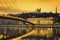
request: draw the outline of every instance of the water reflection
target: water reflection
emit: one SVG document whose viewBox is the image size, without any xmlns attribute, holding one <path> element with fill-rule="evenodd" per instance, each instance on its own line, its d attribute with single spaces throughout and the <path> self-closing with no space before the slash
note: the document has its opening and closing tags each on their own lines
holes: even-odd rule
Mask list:
<svg viewBox="0 0 60 40">
<path fill-rule="evenodd" d="M 15 27 L 7 27 L 5 28 L 5 27 L 0 27 L 0 38 L 2 40 L 2 39 L 5 40 L 6 39 L 6 40 L 9 40 L 10 39 L 10 40 L 54 40 L 55 39 L 55 37 L 59 39 L 58 37 L 60 37 L 59 33 L 60 34 L 60 28 L 57 28 L 55 29 L 55 28 L 35 28 L 35 29 L 32 29 L 32 28 L 21 28 L 21 27 L 20 28 L 18 27 L 16 29 Z M 57 31 L 57 33 L 55 33 Z M 57 37 L 57 36 L 59 36 Z M 54 31 L 55 31 L 55 32 Z M 56 36 L 55 36 L 56 35 Z M 12 39 L 13 38 L 13 39 Z"/>
</svg>

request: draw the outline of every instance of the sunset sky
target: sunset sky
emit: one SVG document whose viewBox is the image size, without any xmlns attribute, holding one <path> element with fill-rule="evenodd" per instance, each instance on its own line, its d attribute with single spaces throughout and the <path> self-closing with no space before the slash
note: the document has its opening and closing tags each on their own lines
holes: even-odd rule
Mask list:
<svg viewBox="0 0 60 40">
<path fill-rule="evenodd" d="M 51 12 L 49 11 L 55 12 L 55 9 L 57 5 L 58 11 L 59 13 L 60 11 L 60 0 L 0 0 L 0 14 L 15 13 L 20 13 L 24 11 L 26 12 L 27 11 L 34 11 L 38 8 L 41 8 L 42 10 L 42 12 Z"/>
</svg>

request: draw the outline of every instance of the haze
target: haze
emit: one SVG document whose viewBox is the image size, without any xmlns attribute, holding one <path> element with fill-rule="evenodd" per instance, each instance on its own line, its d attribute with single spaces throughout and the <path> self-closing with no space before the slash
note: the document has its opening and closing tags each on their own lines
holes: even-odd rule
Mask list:
<svg viewBox="0 0 60 40">
<path fill-rule="evenodd" d="M 51 12 L 49 11 L 54 12 L 55 12 L 55 8 L 57 5 L 58 11 L 59 13 L 60 11 L 60 0 L 0 0 L 0 14 L 4 14 L 15 13 L 27 12 L 34 11 L 38 8 L 41 8 L 42 10 L 42 12 Z"/>
</svg>

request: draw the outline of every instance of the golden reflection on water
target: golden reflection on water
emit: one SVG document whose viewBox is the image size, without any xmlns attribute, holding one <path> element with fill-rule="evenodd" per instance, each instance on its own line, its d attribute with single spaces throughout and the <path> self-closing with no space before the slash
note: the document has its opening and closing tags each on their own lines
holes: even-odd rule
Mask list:
<svg viewBox="0 0 60 40">
<path fill-rule="evenodd" d="M 54 29 L 51 28 L 43 28 L 39 29 L 35 29 L 30 32 L 23 35 L 19 37 L 12 39 L 10 40 L 20 40 L 20 39 L 31 35 L 32 36 L 38 36 L 39 35 L 43 37 L 44 36 L 48 37 L 47 38 L 52 36 L 53 32 L 52 30 Z"/>
<path fill-rule="evenodd" d="M 4 36 L 0 34 L 0 39 L 4 38 L 2 37 Z"/>
</svg>

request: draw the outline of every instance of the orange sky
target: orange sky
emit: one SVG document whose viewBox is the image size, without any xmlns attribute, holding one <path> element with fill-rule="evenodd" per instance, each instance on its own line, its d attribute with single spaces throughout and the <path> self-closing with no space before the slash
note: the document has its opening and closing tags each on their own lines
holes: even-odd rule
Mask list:
<svg viewBox="0 0 60 40">
<path fill-rule="evenodd" d="M 60 12 L 60 0 L 0 0 L 0 12 L 1 14 L 14 13 L 19 13 L 23 11 L 21 10 L 26 11 L 35 11 L 37 8 L 41 8 L 42 10 L 42 12 L 49 12 L 50 11 L 55 12 L 55 8 L 57 5 L 58 9 L 58 12 Z"/>
</svg>

